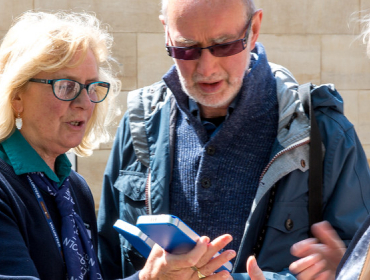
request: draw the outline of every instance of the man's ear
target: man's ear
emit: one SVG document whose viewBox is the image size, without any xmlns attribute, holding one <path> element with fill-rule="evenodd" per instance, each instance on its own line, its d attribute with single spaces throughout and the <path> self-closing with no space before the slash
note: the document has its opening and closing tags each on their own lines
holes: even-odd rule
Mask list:
<svg viewBox="0 0 370 280">
<path fill-rule="evenodd" d="M 163 15 L 159 15 L 159 19 L 161 22 L 164 28 L 165 29 L 166 29 L 166 25 L 165 18 Z"/>
<path fill-rule="evenodd" d="M 252 23 L 251 32 L 252 36 L 251 41 L 251 45 L 250 49 L 253 50 L 255 46 L 255 42 L 256 43 L 259 36 L 260 29 L 262 20 L 263 13 L 262 9 L 260 9 L 255 12 Z"/>
</svg>

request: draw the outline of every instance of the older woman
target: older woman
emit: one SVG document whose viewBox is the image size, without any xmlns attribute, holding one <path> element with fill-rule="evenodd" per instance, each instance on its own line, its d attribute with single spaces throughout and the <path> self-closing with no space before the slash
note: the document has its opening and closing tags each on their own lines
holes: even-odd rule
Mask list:
<svg viewBox="0 0 370 280">
<path fill-rule="evenodd" d="M 104 117 L 108 108 L 108 101 L 115 93 L 119 92 L 120 82 L 111 75 L 109 60 L 112 39 L 106 30 L 101 29 L 98 21 L 94 16 L 86 14 L 71 14 L 60 13 L 54 14 L 27 12 L 18 19 L 6 35 L 0 48 L 0 226 L 0 279 L 102 279 L 96 255 L 97 241 L 96 222 L 93 199 L 87 184 L 80 175 L 73 171 L 65 153 L 72 148 L 77 155 L 84 156 L 90 154 L 94 145 L 98 144 L 107 134 L 104 128 Z"/>
</svg>

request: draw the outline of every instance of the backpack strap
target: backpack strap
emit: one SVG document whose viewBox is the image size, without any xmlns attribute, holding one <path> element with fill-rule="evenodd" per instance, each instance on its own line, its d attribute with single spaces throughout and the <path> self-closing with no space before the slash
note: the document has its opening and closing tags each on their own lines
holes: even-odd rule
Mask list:
<svg viewBox="0 0 370 280">
<path fill-rule="evenodd" d="M 322 221 L 322 203 L 323 173 L 322 150 L 322 141 L 320 131 L 317 123 L 312 104 L 311 99 L 311 91 L 313 87 L 311 83 L 307 83 L 299 86 L 298 91 L 299 96 L 301 100 L 305 111 L 310 117 L 311 126 L 310 137 L 309 167 L 309 204 L 308 208 L 309 212 L 309 230 L 313 224 Z"/>
</svg>

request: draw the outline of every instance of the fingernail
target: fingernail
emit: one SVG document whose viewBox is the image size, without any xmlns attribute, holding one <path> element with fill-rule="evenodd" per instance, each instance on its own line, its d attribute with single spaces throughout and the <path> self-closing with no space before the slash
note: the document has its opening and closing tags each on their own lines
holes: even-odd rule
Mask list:
<svg viewBox="0 0 370 280">
<path fill-rule="evenodd" d="M 232 258 L 236 256 L 236 252 L 232 250 L 229 252 L 228 252 L 227 256 L 230 258 Z"/>
<path fill-rule="evenodd" d="M 230 276 L 230 274 L 226 272 L 227 273 L 222 273 L 221 277 L 222 275 L 222 279 L 228 279 Z"/>
<path fill-rule="evenodd" d="M 227 235 L 228 240 L 232 241 L 233 239 L 232 235 L 227 234 L 229 235 Z"/>
<path fill-rule="evenodd" d="M 202 243 L 203 242 L 207 244 L 210 242 L 210 238 L 206 236 L 205 235 L 202 239 Z"/>
</svg>

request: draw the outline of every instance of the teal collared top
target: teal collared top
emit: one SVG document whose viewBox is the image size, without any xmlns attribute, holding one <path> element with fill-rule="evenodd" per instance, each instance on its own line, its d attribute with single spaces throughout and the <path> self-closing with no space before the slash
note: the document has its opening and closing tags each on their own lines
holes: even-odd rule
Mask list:
<svg viewBox="0 0 370 280">
<path fill-rule="evenodd" d="M 17 175 L 25 174 L 31 172 L 42 172 L 51 180 L 55 182 L 60 186 L 66 177 L 67 178 L 69 176 L 71 169 L 71 164 L 66 155 L 62 154 L 56 158 L 55 166 L 56 174 L 50 168 L 35 150 L 31 146 L 17 129 L 13 134 L 8 138 L 4 141 L 0 143 L 0 158 L 13 167 L 14 170 Z"/>
</svg>

